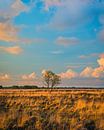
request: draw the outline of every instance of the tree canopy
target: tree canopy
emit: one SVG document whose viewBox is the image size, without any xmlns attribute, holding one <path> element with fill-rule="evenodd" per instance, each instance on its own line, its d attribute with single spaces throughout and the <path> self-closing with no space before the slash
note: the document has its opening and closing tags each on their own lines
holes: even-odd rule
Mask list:
<svg viewBox="0 0 104 130">
<path fill-rule="evenodd" d="M 61 79 L 59 75 L 56 74 L 49 70 L 50 71 L 46 71 L 46 69 L 42 74 L 44 83 L 46 87 L 47 85 L 48 89 L 50 86 L 52 88 L 57 85 L 60 84 Z"/>
</svg>

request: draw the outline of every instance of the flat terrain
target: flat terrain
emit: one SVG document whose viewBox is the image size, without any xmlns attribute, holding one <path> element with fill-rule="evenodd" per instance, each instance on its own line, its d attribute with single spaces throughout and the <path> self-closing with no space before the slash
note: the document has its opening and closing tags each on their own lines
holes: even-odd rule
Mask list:
<svg viewBox="0 0 104 130">
<path fill-rule="evenodd" d="M 1 89 L 0 92 L 0 130 L 104 130 L 104 89 L 55 89 L 51 90 L 45 89 L 34 89 L 36 90 L 30 89 Z"/>
</svg>

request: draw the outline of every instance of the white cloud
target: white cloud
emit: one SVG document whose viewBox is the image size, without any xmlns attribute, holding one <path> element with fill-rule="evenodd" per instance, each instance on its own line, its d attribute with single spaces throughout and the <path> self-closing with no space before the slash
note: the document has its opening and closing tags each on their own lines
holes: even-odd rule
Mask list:
<svg viewBox="0 0 104 130">
<path fill-rule="evenodd" d="M 22 48 L 18 47 L 20 46 L 16 46 L 8 47 L 0 46 L 0 51 L 3 52 L 15 55 L 17 55 L 21 53 L 23 51 Z"/>
</svg>

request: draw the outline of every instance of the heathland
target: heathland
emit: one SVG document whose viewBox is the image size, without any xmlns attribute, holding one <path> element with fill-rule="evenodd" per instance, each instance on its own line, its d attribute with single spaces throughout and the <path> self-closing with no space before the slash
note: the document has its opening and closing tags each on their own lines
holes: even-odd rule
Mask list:
<svg viewBox="0 0 104 130">
<path fill-rule="evenodd" d="M 104 130 L 104 89 L 35 89 L 1 89 L 0 92 L 0 130 Z"/>
</svg>

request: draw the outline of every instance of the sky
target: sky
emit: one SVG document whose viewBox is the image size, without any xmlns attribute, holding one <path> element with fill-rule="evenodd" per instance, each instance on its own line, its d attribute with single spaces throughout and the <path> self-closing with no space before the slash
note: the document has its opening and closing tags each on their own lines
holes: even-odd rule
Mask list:
<svg viewBox="0 0 104 130">
<path fill-rule="evenodd" d="M 42 70 L 50 70 L 59 75 L 62 80 L 60 86 L 99 86 L 97 87 L 104 86 L 104 1 L 102 0 L 41 0 L 0 0 L 0 84 L 4 86 L 17 85 L 34 85 L 43 86 L 42 75 Z"/>
</svg>

